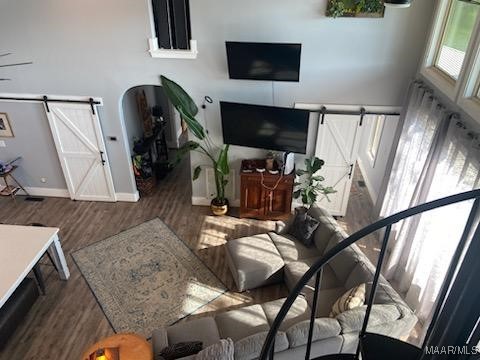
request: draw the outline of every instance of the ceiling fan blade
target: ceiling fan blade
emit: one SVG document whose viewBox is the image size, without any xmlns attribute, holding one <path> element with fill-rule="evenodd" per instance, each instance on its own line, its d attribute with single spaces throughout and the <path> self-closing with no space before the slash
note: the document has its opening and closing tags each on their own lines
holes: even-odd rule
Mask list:
<svg viewBox="0 0 480 360">
<path fill-rule="evenodd" d="M 18 63 L 10 64 L 0 65 L 0 67 L 11 67 L 16 66 L 29 65 L 34 63 L 32 62 L 21 62 L 23 63 Z"/>
<path fill-rule="evenodd" d="M 0 81 L 11 81 L 11 79 L 7 78 L 0 78 Z"/>
<path fill-rule="evenodd" d="M 11 53 L 3 53 L 5 54 L 0 54 L 0 58 L 1 57 L 7 56 L 13 54 Z"/>
</svg>

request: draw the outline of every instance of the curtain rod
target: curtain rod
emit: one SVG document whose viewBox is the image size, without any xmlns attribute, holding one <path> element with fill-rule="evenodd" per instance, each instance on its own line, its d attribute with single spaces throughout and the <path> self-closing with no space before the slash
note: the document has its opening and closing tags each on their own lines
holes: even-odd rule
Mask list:
<svg viewBox="0 0 480 360">
<path fill-rule="evenodd" d="M 45 96 L 41 98 L 34 98 L 12 97 L 0 97 L 0 100 L 24 101 L 31 102 L 40 102 L 44 103 L 46 108 L 47 112 L 51 112 L 49 108 L 48 103 L 69 103 L 88 104 L 91 106 L 92 112 L 95 116 L 95 112 L 94 105 L 101 105 L 101 101 L 97 101 L 92 98 L 90 98 L 87 100 L 64 99 L 47 98 L 49 97 Z"/>
<path fill-rule="evenodd" d="M 325 119 L 325 115 L 329 114 L 336 115 L 356 115 L 361 116 L 360 123 L 360 127 L 363 123 L 364 116 L 369 115 L 374 115 L 397 116 L 402 115 L 398 112 L 384 112 L 368 111 L 362 106 L 359 111 L 339 110 L 329 110 L 323 105 L 320 110 L 314 110 L 309 112 L 314 113 L 321 113 L 321 124 L 324 124 Z"/>
</svg>

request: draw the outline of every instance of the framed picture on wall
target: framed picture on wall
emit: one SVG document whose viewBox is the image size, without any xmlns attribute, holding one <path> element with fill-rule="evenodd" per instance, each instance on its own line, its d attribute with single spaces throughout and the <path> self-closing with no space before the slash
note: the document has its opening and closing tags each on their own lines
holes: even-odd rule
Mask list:
<svg viewBox="0 0 480 360">
<path fill-rule="evenodd" d="M 0 137 L 14 137 L 13 133 L 8 117 L 7 113 L 0 113 Z"/>
</svg>

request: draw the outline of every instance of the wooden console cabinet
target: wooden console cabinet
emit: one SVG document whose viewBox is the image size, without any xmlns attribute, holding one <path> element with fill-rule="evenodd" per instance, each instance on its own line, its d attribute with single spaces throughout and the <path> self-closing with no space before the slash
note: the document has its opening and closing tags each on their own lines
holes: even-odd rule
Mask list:
<svg viewBox="0 0 480 360">
<path fill-rule="evenodd" d="M 264 220 L 279 220 L 287 218 L 291 213 L 292 198 L 295 174 L 287 175 L 274 175 L 267 172 L 261 173 L 254 171 L 245 172 L 245 168 L 242 161 L 241 180 L 241 193 L 240 218 L 254 218 Z"/>
</svg>

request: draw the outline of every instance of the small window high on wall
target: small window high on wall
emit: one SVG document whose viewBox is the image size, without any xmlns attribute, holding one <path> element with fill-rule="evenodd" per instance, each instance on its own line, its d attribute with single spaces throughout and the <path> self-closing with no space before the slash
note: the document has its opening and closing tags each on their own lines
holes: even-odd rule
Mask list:
<svg viewBox="0 0 480 360">
<path fill-rule="evenodd" d="M 149 40 L 150 46 L 150 53 L 152 57 L 165 58 L 172 58 L 195 59 L 197 55 L 196 41 L 192 40 L 192 35 L 190 17 L 190 7 L 189 0 L 149 0 L 152 31 L 152 36 Z"/>
<path fill-rule="evenodd" d="M 152 0 L 152 6 L 155 25 L 155 30 L 159 48 L 167 49 L 186 50 L 190 49 L 191 32 L 189 8 L 189 0 Z"/>
</svg>

